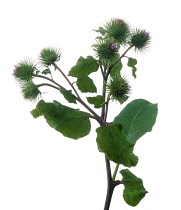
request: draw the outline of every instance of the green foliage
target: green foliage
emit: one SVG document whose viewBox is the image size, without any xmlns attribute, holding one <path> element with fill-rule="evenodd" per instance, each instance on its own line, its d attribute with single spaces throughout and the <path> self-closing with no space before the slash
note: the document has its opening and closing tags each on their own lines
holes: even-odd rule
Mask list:
<svg viewBox="0 0 181 210">
<path fill-rule="evenodd" d="M 134 66 L 137 64 L 137 60 L 133 58 L 129 57 L 131 58 L 128 58 L 128 63 L 126 64 L 130 67 L 132 67 L 132 74 L 134 78 L 136 78 L 136 74 L 137 68 Z"/>
<path fill-rule="evenodd" d="M 103 35 L 105 35 L 107 32 L 107 30 L 102 27 L 98 27 L 100 28 L 97 30 L 93 30 L 100 33 Z"/>
<path fill-rule="evenodd" d="M 103 105 L 105 101 L 103 96 L 102 95 L 98 95 L 94 97 L 87 97 L 87 100 L 89 103 L 94 105 L 94 108 L 101 108 Z"/>
<path fill-rule="evenodd" d="M 134 50 L 141 51 L 142 51 L 146 50 L 150 42 L 150 37 L 149 33 L 144 30 L 136 29 L 133 33 L 130 40 L 130 45 L 134 47 L 136 49 Z"/>
<path fill-rule="evenodd" d="M 33 62 L 29 60 L 26 60 L 21 62 L 16 65 L 16 69 L 14 70 L 14 74 L 13 74 L 15 77 L 20 83 L 29 82 L 31 81 L 34 75 L 34 73 L 36 70 L 36 66 Z"/>
<path fill-rule="evenodd" d="M 112 19 L 112 20 L 106 23 L 105 28 L 107 32 L 108 37 L 111 37 L 112 38 L 121 45 L 126 43 L 127 39 L 129 36 L 130 32 L 128 24 L 124 21 L 120 19 Z"/>
<path fill-rule="evenodd" d="M 66 100 L 70 103 L 75 103 L 76 105 L 76 97 L 73 93 L 72 95 L 72 90 L 66 90 L 66 89 L 62 87 L 61 89 L 60 87 L 60 91 Z"/>
<path fill-rule="evenodd" d="M 24 99 L 31 101 L 36 101 L 41 94 L 40 90 L 38 89 L 38 85 L 35 85 L 31 80 L 30 82 L 24 83 L 21 85 L 22 92 Z"/>
<path fill-rule="evenodd" d="M 40 52 L 39 59 L 44 66 L 50 66 L 56 62 L 60 60 L 61 53 L 60 52 L 58 49 L 50 48 L 45 48 Z"/>
<path fill-rule="evenodd" d="M 51 70 L 48 68 L 44 70 L 43 69 L 42 74 L 48 75 L 46 74 L 51 74 Z"/>
<path fill-rule="evenodd" d="M 69 72 L 69 76 L 80 78 L 82 78 L 88 75 L 93 72 L 96 72 L 98 70 L 99 66 L 99 65 L 95 59 L 91 56 L 86 56 L 88 57 L 84 58 L 81 56 L 78 60 L 75 66 L 73 66 Z"/>
<path fill-rule="evenodd" d="M 77 86 L 82 93 L 88 93 L 86 92 L 95 93 L 97 92 L 97 89 L 94 83 L 93 82 L 93 81 L 90 77 L 86 76 L 85 77 L 79 78 L 77 80 Z"/>
<path fill-rule="evenodd" d="M 123 177 L 122 182 L 125 188 L 123 192 L 123 197 L 125 201 L 128 205 L 134 206 L 138 205 L 138 204 L 145 196 L 147 192 L 144 187 L 143 185 L 143 181 L 139 178 L 137 177 L 127 169 L 123 169 L 125 170 L 121 170 L 120 173 L 121 173 Z"/>
<path fill-rule="evenodd" d="M 120 104 L 123 104 L 129 97 L 128 95 L 130 91 L 130 87 L 126 79 L 120 76 L 120 74 L 116 74 L 112 76 L 107 84 L 107 88 L 109 95 L 111 99 L 116 100 L 120 102 Z"/>
<path fill-rule="evenodd" d="M 31 111 L 31 113 L 35 119 L 36 118 L 42 116 L 46 119 L 46 121 L 49 125 L 49 126 L 53 128 L 64 135 L 66 137 L 68 137 L 74 139 L 78 139 L 83 137 L 89 134 L 91 126 L 90 123 L 90 119 L 89 121 L 90 114 L 65 106 L 56 101 L 53 101 L 53 103 L 46 103 L 46 102 L 42 100 L 40 101 L 39 101 L 35 109 Z"/>
<path fill-rule="evenodd" d="M 102 27 L 95 31 L 100 33 L 92 47 L 95 52 L 95 58 L 89 55 L 85 58 L 81 56 L 66 76 L 62 69 L 55 63 L 60 60 L 61 54 L 59 50 L 52 48 L 44 48 L 41 52 L 38 59 L 41 63 L 40 69 L 32 62 L 28 60 L 18 63 L 15 67 L 13 75 L 20 83 L 24 98 L 34 102 L 41 94 L 39 88 L 42 86 L 48 86 L 59 92 L 66 99 L 68 103 L 79 103 L 90 112 L 85 112 L 65 106 L 54 100 L 52 103 L 41 100 L 37 103 L 36 108 L 30 112 L 34 118 L 44 117 L 48 125 L 68 138 L 77 139 L 81 138 L 89 134 L 91 127 L 90 118 L 97 121 L 101 127 L 96 128 L 97 136 L 96 141 L 100 152 L 104 153 L 106 157 L 107 170 L 109 186 L 108 190 L 108 194 L 105 205 L 109 206 L 111 197 L 114 187 L 120 184 L 124 185 L 124 189 L 123 196 L 126 203 L 132 206 L 136 206 L 141 200 L 147 192 L 144 187 L 142 180 L 134 175 L 127 169 L 120 171 L 123 177 L 122 181 L 115 181 L 116 175 L 118 171 L 119 164 L 129 167 L 136 166 L 138 162 L 138 157 L 133 153 L 135 145 L 138 139 L 151 130 L 155 123 L 157 115 L 157 104 L 153 104 L 143 99 L 137 99 L 129 103 L 114 119 L 113 123 L 107 123 L 107 119 L 110 102 L 115 100 L 122 104 L 128 99 L 131 87 L 128 82 L 122 74 L 122 58 L 128 58 L 127 66 L 131 67 L 133 77 L 136 78 L 136 69 L 137 60 L 126 55 L 132 48 L 136 51 L 144 51 L 150 42 L 150 34 L 144 30 L 136 30 L 132 32 L 128 24 L 123 20 L 114 18 L 109 21 Z M 91 96 L 86 97 L 88 102 L 86 105 L 80 93 L 95 93 L 99 92 L 93 81 L 88 75 L 95 72 L 103 76 L 101 81 L 97 75 L 96 80 L 100 81 L 102 85 L 102 95 Z M 70 86 L 71 90 L 63 88 L 61 79 L 55 80 L 51 70 L 52 66 L 60 73 Z M 113 176 L 109 167 L 109 160 L 117 163 Z M 99 116 L 89 104 L 93 105 L 95 109 L 102 108 Z M 42 79 L 47 81 L 36 85 L 33 80 L 35 78 L 36 82 Z M 75 77 L 77 81 L 71 82 L 68 76 Z M 57 81 L 61 81 L 60 85 Z M 122 51 L 121 55 L 119 51 Z"/>
<path fill-rule="evenodd" d="M 119 124 L 112 124 L 114 125 L 102 126 L 96 129 L 97 135 L 97 139 L 96 139 L 100 152 L 104 152 L 106 156 L 108 159 L 113 161 L 116 163 L 122 164 L 125 166 L 129 167 L 134 166 L 136 165 L 138 161 L 138 157 L 133 154 L 133 145 L 132 145 L 126 140 L 125 136 L 122 131 L 122 126 Z"/>
<path fill-rule="evenodd" d="M 110 76 L 113 77 L 117 75 L 120 75 L 120 72 L 123 66 L 121 61 L 120 59 L 117 63 L 117 61 L 120 57 L 120 56 L 117 52 L 117 54 L 114 59 L 114 61 L 113 59 L 111 65 L 113 65 L 113 66 L 110 72 Z"/>
<path fill-rule="evenodd" d="M 113 123 L 118 123 L 122 124 L 122 130 L 123 134 L 130 143 L 135 144 L 137 140 L 147 132 L 150 132 L 156 120 L 158 110 L 157 108 L 157 104 L 153 104 L 146 100 L 142 99 L 136 99 L 129 103 L 118 115 L 114 120 Z"/>
</svg>

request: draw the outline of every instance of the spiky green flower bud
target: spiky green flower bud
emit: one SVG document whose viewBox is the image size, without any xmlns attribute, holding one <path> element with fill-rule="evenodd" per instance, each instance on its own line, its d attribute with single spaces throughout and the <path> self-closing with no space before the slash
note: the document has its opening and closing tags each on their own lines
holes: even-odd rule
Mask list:
<svg viewBox="0 0 181 210">
<path fill-rule="evenodd" d="M 38 89 L 38 85 L 35 85 L 31 80 L 30 82 L 22 84 L 21 86 L 22 90 L 23 97 L 28 100 L 33 101 L 35 101 L 41 94 L 40 90 Z"/>
<path fill-rule="evenodd" d="M 56 62 L 60 60 L 61 53 L 60 52 L 58 49 L 50 48 L 45 48 L 40 52 L 39 59 L 44 66 L 49 66 Z"/>
<path fill-rule="evenodd" d="M 120 44 L 112 43 L 112 40 L 102 39 L 101 39 L 97 41 L 97 44 L 93 45 L 93 49 L 95 50 L 96 54 L 99 59 L 101 63 L 101 64 L 108 65 L 110 64 L 113 59 L 114 61 L 115 56 L 116 56 L 120 46 L 118 45 Z"/>
<path fill-rule="evenodd" d="M 106 31 L 108 36 L 112 38 L 117 42 L 122 45 L 123 44 L 125 44 L 130 33 L 129 27 L 128 24 L 123 21 L 124 20 L 118 19 L 112 19 L 112 20 L 106 23 L 105 28 Z"/>
<path fill-rule="evenodd" d="M 15 67 L 13 74 L 17 80 L 21 83 L 27 82 L 31 81 L 34 75 L 34 73 L 36 69 L 36 65 L 32 62 L 28 60 L 24 60 L 26 61 L 23 61 L 17 64 Z"/>
<path fill-rule="evenodd" d="M 141 30 L 137 29 L 132 35 L 130 41 L 130 45 L 134 47 L 136 51 L 137 50 L 144 51 L 148 46 L 148 45 L 150 42 L 150 34 L 144 30 Z"/>
<path fill-rule="evenodd" d="M 121 104 L 125 102 L 129 97 L 128 95 L 130 92 L 130 88 L 129 84 L 125 78 L 121 77 L 122 76 L 118 74 L 116 75 L 115 75 L 111 78 L 110 79 L 108 83 L 107 84 L 107 88 L 110 99 L 119 101 Z"/>
</svg>

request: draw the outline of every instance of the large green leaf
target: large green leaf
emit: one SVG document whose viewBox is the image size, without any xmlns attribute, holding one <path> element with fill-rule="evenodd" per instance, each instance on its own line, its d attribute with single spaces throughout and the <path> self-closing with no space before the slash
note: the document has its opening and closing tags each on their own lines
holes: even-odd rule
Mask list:
<svg viewBox="0 0 181 210">
<path fill-rule="evenodd" d="M 70 103 L 76 103 L 76 97 L 74 94 L 73 95 L 71 90 L 66 90 L 66 89 L 62 87 L 61 89 L 60 87 L 60 91 L 66 100 Z"/>
<path fill-rule="evenodd" d="M 104 97 L 102 95 L 98 95 L 94 97 L 87 97 L 87 100 L 89 103 L 94 105 L 94 108 L 101 108 L 103 106 L 104 102 Z"/>
<path fill-rule="evenodd" d="M 37 105 L 35 109 L 31 111 L 31 113 L 35 119 L 36 118 L 41 116 L 45 116 L 44 117 L 49 125 L 50 126 L 61 133 L 65 136 L 70 138 L 77 139 L 85 136 L 89 134 L 91 125 L 90 124 L 90 119 L 89 121 L 90 114 L 65 106 L 56 101 L 53 101 L 53 103 L 46 103 L 45 101 L 41 100 Z"/>
<path fill-rule="evenodd" d="M 121 130 L 121 125 L 119 124 L 111 124 L 113 125 L 103 126 L 102 126 L 96 129 L 97 134 L 97 138 L 96 140 L 100 151 L 105 153 L 106 157 L 110 160 L 114 161 L 115 163 L 122 164 L 128 167 L 134 166 L 136 165 L 138 161 L 138 157 L 133 154 L 133 145 L 130 145 L 130 144 L 126 139 Z"/>
<path fill-rule="evenodd" d="M 78 60 L 75 66 L 73 66 L 69 72 L 69 76 L 78 77 L 76 78 L 81 78 L 86 76 L 93 72 L 97 71 L 99 67 L 99 65 L 97 61 L 91 56 L 86 56 L 88 57 L 84 58 L 81 56 Z"/>
<path fill-rule="evenodd" d="M 125 170 L 121 170 L 120 173 L 121 173 L 123 177 L 122 182 L 125 188 L 123 192 L 123 197 L 125 201 L 128 205 L 134 206 L 138 205 L 138 204 L 145 196 L 145 195 L 147 192 L 144 187 L 141 179 L 137 177 L 127 169 L 123 169 Z"/>
<path fill-rule="evenodd" d="M 93 81 L 90 77 L 86 76 L 82 78 L 78 78 L 77 81 L 77 86 L 82 93 L 88 93 L 86 92 L 95 93 L 97 92 L 97 89 L 93 82 Z"/>
<path fill-rule="evenodd" d="M 113 123 L 120 123 L 122 126 L 122 131 L 127 140 L 128 141 L 134 145 L 138 139 L 146 133 L 151 131 L 153 126 L 155 123 L 157 115 L 157 104 L 153 104 L 143 99 L 136 99 L 128 104 L 119 114 L 114 120 Z"/>
</svg>

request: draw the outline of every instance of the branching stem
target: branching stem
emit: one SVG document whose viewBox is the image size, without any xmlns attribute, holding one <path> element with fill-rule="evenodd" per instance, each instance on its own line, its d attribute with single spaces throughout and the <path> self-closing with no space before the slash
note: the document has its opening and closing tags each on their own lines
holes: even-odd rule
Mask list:
<svg viewBox="0 0 181 210">
<path fill-rule="evenodd" d="M 82 104 L 87 110 L 89 110 L 90 113 L 94 115 L 95 119 L 99 122 L 97 123 L 100 123 L 100 117 L 94 112 L 95 111 L 91 109 L 81 98 L 76 90 L 73 85 L 68 78 L 64 73 L 58 66 L 55 62 L 54 64 L 53 64 L 56 69 L 60 72 L 69 84 L 75 93 L 77 97 L 76 96 L 76 100 Z"/>
<path fill-rule="evenodd" d="M 132 47 L 133 46 L 129 46 L 127 49 L 119 58 L 114 64 L 110 66 L 107 72 L 106 77 L 106 81 L 108 79 L 111 69 L 121 60 Z"/>
<path fill-rule="evenodd" d="M 42 83 L 36 86 L 39 86 L 37 87 L 45 86 L 49 86 L 55 89 L 59 90 L 60 88 L 57 87 L 51 84 L 47 83 Z"/>
<path fill-rule="evenodd" d="M 61 88 L 62 88 L 62 86 L 56 82 L 52 79 L 51 79 L 48 77 L 42 75 L 38 75 L 37 77 L 45 79 L 55 84 Z"/>
<path fill-rule="evenodd" d="M 55 68 L 59 71 L 69 84 L 74 91 L 77 96 L 77 98 L 81 99 L 78 93 L 71 82 L 70 81 L 64 73 L 58 66 L 55 62 L 54 64 L 53 64 Z"/>
</svg>

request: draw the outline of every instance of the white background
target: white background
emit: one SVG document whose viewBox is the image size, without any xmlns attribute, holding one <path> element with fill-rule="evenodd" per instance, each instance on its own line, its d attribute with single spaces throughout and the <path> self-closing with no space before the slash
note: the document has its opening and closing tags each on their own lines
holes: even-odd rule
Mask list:
<svg viewBox="0 0 181 210">
<path fill-rule="evenodd" d="M 91 30 L 96 29 L 111 18 L 123 18 L 134 28 L 146 29 L 151 32 L 152 43 L 148 52 L 144 54 L 129 54 L 133 57 L 138 59 L 138 65 L 137 80 L 132 79 L 130 69 L 124 70 L 124 74 L 130 80 L 132 87 L 132 93 L 128 102 L 137 98 L 144 98 L 153 103 L 158 103 L 159 111 L 157 122 L 152 132 L 147 134 L 139 140 L 135 148 L 135 154 L 139 156 L 139 163 L 135 168 L 131 168 L 132 172 L 143 179 L 145 187 L 149 192 L 135 209 L 141 210 L 166 209 L 180 210 L 181 165 L 180 142 L 181 116 L 180 87 L 181 55 L 180 51 L 181 41 L 180 20 L 181 18 L 179 0 L 166 1 L 122 0 L 105 1 L 100 0 L 85 1 L 81 0 L 71 1 L 50 0 L 52 1 L 34 0 L 29 1 L 5 0 L 0 6 L 0 100 L 0 210 L 75 210 L 99 210 L 103 209 L 106 191 L 106 174 L 103 154 L 98 152 L 95 140 L 96 136 L 94 129 L 99 125 L 94 124 L 90 135 L 77 141 L 63 137 L 62 135 L 48 126 L 43 118 L 35 120 L 29 113 L 37 104 L 25 101 L 21 95 L 19 86 L 12 76 L 14 65 L 25 58 L 31 58 L 36 59 L 42 48 L 51 46 L 61 48 L 62 56 L 59 66 L 67 73 L 80 56 L 94 55 L 91 47 L 97 34 Z M 133 209 L 123 201 L 122 194 L 123 186 L 118 186 L 113 196 L 110 210 L 128 210 Z M 45 101 L 60 100 L 65 104 L 60 94 L 54 91 L 44 94 Z M 109 120 L 113 119 L 124 107 L 114 103 L 110 108 Z M 56 79 L 62 84 L 66 84 L 62 77 Z M 95 78 L 99 84 L 99 73 Z M 116 178 L 121 179 L 121 174 Z"/>
</svg>

